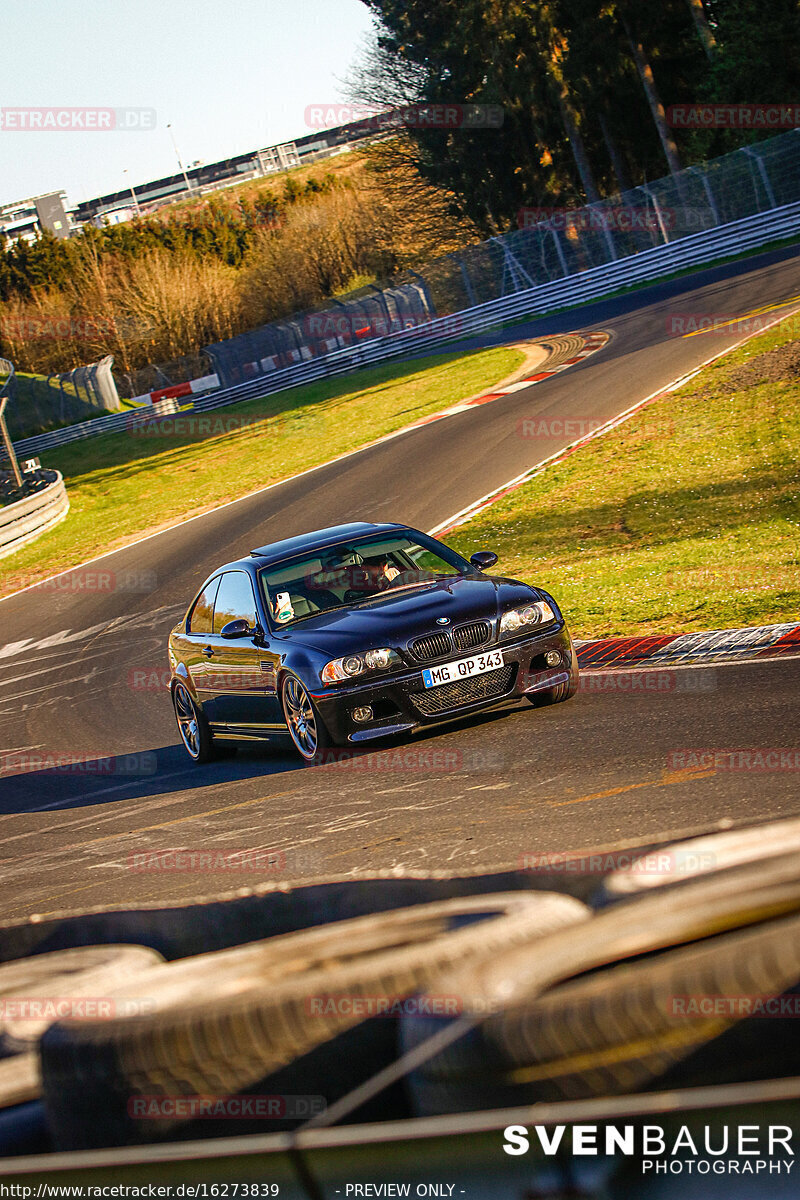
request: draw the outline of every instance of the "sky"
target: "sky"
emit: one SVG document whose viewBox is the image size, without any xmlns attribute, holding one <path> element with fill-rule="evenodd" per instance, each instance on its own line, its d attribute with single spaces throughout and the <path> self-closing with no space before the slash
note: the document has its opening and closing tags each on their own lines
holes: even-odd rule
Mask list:
<svg viewBox="0 0 800 1200">
<path fill-rule="evenodd" d="M 65 190 L 70 204 L 178 172 L 173 136 L 184 166 L 196 160 L 210 162 L 310 133 L 304 110 L 311 104 L 333 104 L 343 99 L 343 80 L 372 24 L 369 11 L 360 0 L 118 0 L 83 0 L 79 5 L 57 0 L 4 0 L 0 29 L 3 51 L 0 79 L 0 110 L 13 109 L 17 115 L 0 113 L 0 205 L 50 191 Z M 126 118 L 154 126 L 134 131 L 117 129 L 24 130 L 18 127 L 32 118 L 17 111 L 29 109 L 129 109 L 143 114 Z"/>
</svg>

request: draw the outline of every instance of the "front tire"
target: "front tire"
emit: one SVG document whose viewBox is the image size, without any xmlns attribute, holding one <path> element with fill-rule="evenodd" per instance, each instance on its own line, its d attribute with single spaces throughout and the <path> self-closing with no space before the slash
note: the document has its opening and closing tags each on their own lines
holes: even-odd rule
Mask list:
<svg viewBox="0 0 800 1200">
<path fill-rule="evenodd" d="M 281 687 L 281 701 L 284 717 L 291 737 L 297 751 L 306 762 L 310 763 L 315 761 L 320 752 L 329 747 L 332 743 L 329 733 L 309 694 L 299 679 L 293 675 L 285 675 Z"/>
<path fill-rule="evenodd" d="M 564 702 L 572 698 L 578 689 L 579 679 L 579 671 L 577 657 L 574 646 L 571 646 L 570 676 L 568 681 L 547 689 L 530 694 L 525 697 L 533 707 L 543 707 Z"/>
<path fill-rule="evenodd" d="M 201 764 L 211 761 L 216 755 L 213 737 L 205 718 L 183 683 L 179 683 L 173 688 L 172 699 L 180 737 L 186 751 L 194 762 Z"/>
</svg>

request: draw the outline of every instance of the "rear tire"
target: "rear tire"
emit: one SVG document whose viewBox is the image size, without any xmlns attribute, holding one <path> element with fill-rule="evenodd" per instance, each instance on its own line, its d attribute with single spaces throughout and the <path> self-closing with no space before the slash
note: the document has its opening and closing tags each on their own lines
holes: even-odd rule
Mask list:
<svg viewBox="0 0 800 1200">
<path fill-rule="evenodd" d="M 623 962 L 567 982 L 507 1012 L 501 1012 L 413 1072 L 408 1080 L 416 1116 L 422 1116 L 606 1097 L 656 1088 L 695 1087 L 711 1082 L 735 1083 L 787 1074 L 797 1067 L 797 1053 L 790 1041 L 789 1020 L 775 1022 L 732 1011 L 704 1015 L 698 1001 L 708 997 L 780 997 L 800 981 L 800 919 L 795 915 L 744 930 L 737 930 L 633 962 Z M 442 1029 L 442 1019 L 426 1015 L 404 1016 L 401 1023 L 401 1050 L 408 1052 Z M 696 1005 L 688 1016 L 690 1000 Z"/>
<path fill-rule="evenodd" d="M 172 690 L 172 700 L 181 740 L 188 755 L 195 763 L 202 764 L 213 760 L 217 755 L 217 749 L 207 721 L 186 687 L 183 683 L 178 682 Z"/>
</svg>

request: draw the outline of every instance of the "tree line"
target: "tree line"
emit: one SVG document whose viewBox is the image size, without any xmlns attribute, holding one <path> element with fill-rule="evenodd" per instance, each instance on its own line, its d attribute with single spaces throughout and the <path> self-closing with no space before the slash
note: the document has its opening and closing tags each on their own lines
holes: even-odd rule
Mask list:
<svg viewBox="0 0 800 1200">
<path fill-rule="evenodd" d="M 336 160 L 333 170 L 306 168 L 284 177 L 280 189 L 257 181 L 225 195 L 178 205 L 115 226 L 87 227 L 70 239 L 59 240 L 47 232 L 33 242 L 16 241 L 0 252 L 0 354 L 13 360 L 19 370 L 41 374 L 62 372 L 113 353 L 120 391 L 133 395 L 206 372 L 202 347 L 296 312 L 324 306 L 329 299 L 379 278 L 385 278 L 479 238 L 475 227 L 451 213 L 449 201 L 406 164 L 386 161 L 383 145 L 368 153 L 356 152 Z"/>
<path fill-rule="evenodd" d="M 520 207 L 590 203 L 731 149 L 759 135 L 758 131 L 672 128 L 667 114 L 671 105 L 689 102 L 793 104 L 800 98 L 800 7 L 792 0 L 662 0 L 658 5 L 637 0 L 362 0 L 376 17 L 376 36 L 349 80 L 353 97 L 376 105 L 449 102 L 502 106 L 505 119 L 500 130 L 409 128 L 404 151 L 426 179 L 456 195 L 458 209 L 490 235 L 509 229 Z"/>
</svg>

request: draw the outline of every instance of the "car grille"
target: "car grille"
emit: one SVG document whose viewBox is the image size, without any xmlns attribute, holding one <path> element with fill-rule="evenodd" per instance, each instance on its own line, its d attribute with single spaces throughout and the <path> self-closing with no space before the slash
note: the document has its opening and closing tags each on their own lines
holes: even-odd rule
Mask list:
<svg viewBox="0 0 800 1200">
<path fill-rule="evenodd" d="M 491 633 L 491 627 L 488 621 L 476 621 L 471 623 L 456 627 L 453 632 L 455 646 L 459 650 L 464 650 L 482 646 L 489 640 Z"/>
<path fill-rule="evenodd" d="M 472 679 L 442 685 L 422 692 L 412 693 L 409 698 L 417 710 L 425 716 L 432 716 L 445 711 L 465 706 L 478 701 L 501 696 L 510 689 L 516 667 L 513 663 Z"/>
<path fill-rule="evenodd" d="M 450 653 L 452 648 L 449 634 L 444 632 L 438 632 L 415 639 L 410 644 L 410 649 L 413 655 L 420 661 L 430 661 Z"/>
</svg>

